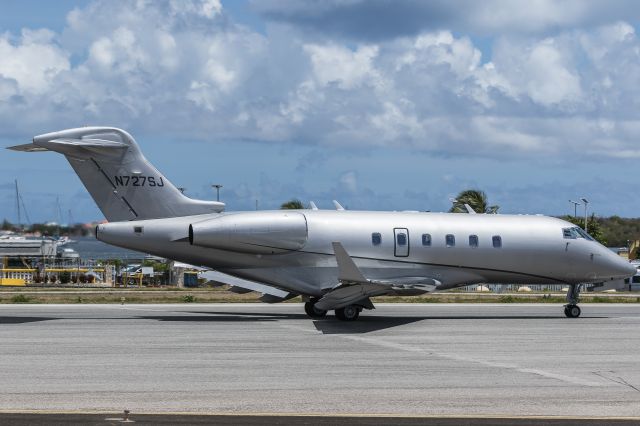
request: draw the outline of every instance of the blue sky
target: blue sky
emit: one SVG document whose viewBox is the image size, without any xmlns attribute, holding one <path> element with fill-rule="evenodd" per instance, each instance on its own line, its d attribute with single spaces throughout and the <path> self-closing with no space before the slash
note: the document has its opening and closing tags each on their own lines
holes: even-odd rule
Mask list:
<svg viewBox="0 0 640 426">
<path fill-rule="evenodd" d="M 586 196 L 597 215 L 638 216 L 634 193 L 636 165 L 640 156 L 640 41 L 637 34 L 640 9 L 634 1 L 502 1 L 377 1 L 343 0 L 308 2 L 295 0 L 219 2 L 215 0 L 164 2 L 88 0 L 74 1 L 0 1 L 0 145 L 24 143 L 37 134 L 86 124 L 122 127 L 134 135 L 148 158 L 191 197 L 213 198 L 212 183 L 222 184 L 221 197 L 230 210 L 273 208 L 294 196 L 330 209 L 333 198 L 352 209 L 445 211 L 450 205 L 449 198 L 467 188 L 482 188 L 503 213 L 567 214 L 573 210 L 568 200 Z M 0 151 L 0 218 L 16 219 L 13 179 L 18 179 L 31 221 L 58 220 L 57 198 L 63 212 L 85 222 L 102 216 L 62 156 L 51 153 L 30 154 Z"/>
</svg>

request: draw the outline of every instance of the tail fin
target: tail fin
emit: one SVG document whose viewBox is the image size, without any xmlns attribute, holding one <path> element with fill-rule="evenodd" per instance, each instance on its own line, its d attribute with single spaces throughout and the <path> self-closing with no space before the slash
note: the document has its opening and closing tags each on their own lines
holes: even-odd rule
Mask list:
<svg viewBox="0 0 640 426">
<path fill-rule="evenodd" d="M 65 156 L 108 221 L 117 221 L 175 217 L 224 211 L 224 203 L 212 201 L 195 200 L 185 196 L 144 157 L 132 136 L 123 130 L 105 127 L 84 127 L 39 135 L 33 138 L 33 143 L 8 148 L 19 151 L 55 151 Z"/>
</svg>

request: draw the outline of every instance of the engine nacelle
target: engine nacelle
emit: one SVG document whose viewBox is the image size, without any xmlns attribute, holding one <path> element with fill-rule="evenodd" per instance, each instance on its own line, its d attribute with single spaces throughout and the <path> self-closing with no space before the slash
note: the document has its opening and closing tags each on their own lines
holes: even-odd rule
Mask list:
<svg viewBox="0 0 640 426">
<path fill-rule="evenodd" d="M 273 212 L 255 212 L 228 214 L 189 225 L 189 241 L 192 245 L 247 253 L 264 254 L 275 254 L 290 251 L 300 250 L 306 244 L 308 232 L 306 218 L 302 213 L 289 211 L 277 211 Z"/>
</svg>

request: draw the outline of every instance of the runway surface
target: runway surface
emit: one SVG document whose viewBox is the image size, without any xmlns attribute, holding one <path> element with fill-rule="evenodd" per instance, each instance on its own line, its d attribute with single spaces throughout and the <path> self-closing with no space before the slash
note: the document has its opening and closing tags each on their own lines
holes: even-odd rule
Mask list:
<svg viewBox="0 0 640 426">
<path fill-rule="evenodd" d="M 300 304 L 265 305 L 256 304 L 167 305 L 0 305 L 0 411 L 37 410 L 122 413 L 125 408 L 135 414 L 183 412 L 207 414 L 366 414 L 500 416 L 603 416 L 640 418 L 640 305 L 583 304 L 583 318 L 565 319 L 560 305 L 538 304 L 386 304 L 364 314 L 357 323 L 340 322 L 331 317 L 320 321 L 307 319 Z"/>
</svg>

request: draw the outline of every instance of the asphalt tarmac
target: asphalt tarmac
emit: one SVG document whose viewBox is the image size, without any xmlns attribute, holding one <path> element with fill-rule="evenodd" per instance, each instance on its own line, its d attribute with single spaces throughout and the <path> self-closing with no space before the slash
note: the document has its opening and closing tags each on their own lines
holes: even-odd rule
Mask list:
<svg viewBox="0 0 640 426">
<path fill-rule="evenodd" d="M 299 304 L 61 305 L 0 305 L 0 424 L 56 424 L 84 424 L 94 422 L 118 422 L 125 408 L 137 423 L 174 424 L 240 424 L 376 424 L 628 424 L 640 421 L 640 304 L 584 304 L 581 319 L 566 319 L 559 304 L 381 304 L 375 311 L 365 312 L 356 323 L 308 319 Z"/>
</svg>

